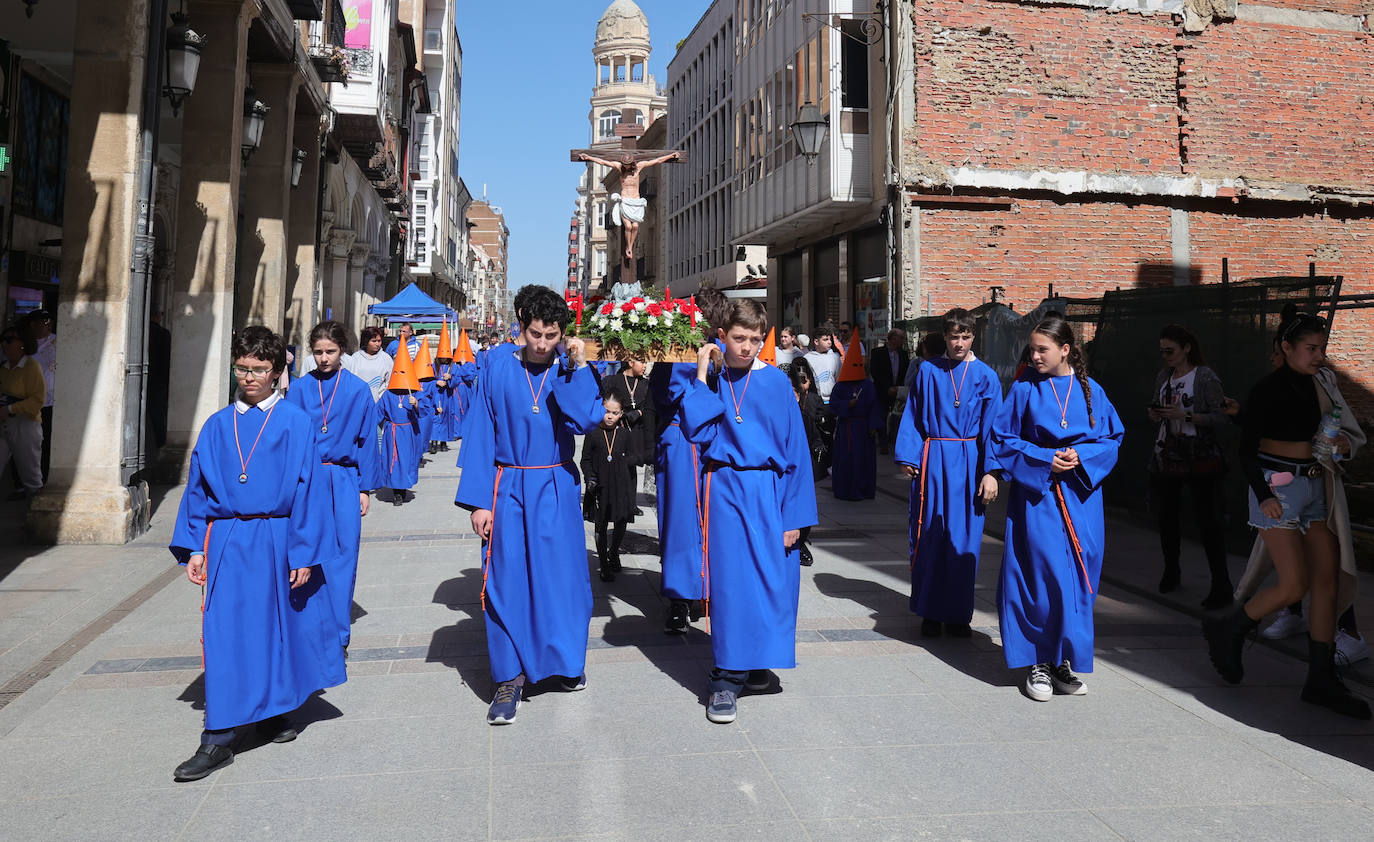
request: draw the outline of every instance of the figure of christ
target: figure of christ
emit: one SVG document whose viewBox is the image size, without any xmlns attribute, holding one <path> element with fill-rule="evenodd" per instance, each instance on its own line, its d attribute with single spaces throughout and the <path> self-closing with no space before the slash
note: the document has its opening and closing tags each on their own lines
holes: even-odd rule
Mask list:
<svg viewBox="0 0 1374 842">
<path fill-rule="evenodd" d="M 611 195 L 612 204 L 612 223 L 624 228 L 624 245 L 622 282 L 628 283 L 636 279 L 633 270 L 634 250 L 640 223 L 644 221 L 648 199 L 641 198 L 639 190 L 640 178 L 644 170 L 669 161 L 685 160 L 685 155 L 677 150 L 661 154 L 656 151 L 626 151 L 608 152 L 609 158 L 598 157 L 586 151 L 575 152 L 576 160 L 598 164 L 618 171 L 620 178 L 620 192 Z"/>
</svg>

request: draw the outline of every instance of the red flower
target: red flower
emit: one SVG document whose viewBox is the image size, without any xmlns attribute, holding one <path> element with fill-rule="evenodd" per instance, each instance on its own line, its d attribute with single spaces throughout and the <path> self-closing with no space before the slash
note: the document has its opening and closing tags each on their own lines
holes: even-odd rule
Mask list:
<svg viewBox="0 0 1374 842">
<path fill-rule="evenodd" d="M 614 305 L 611 303 L 606 303 L 599 311 L 601 315 L 610 315 L 614 309 Z"/>
<path fill-rule="evenodd" d="M 642 303 L 646 300 L 641 296 L 637 296 L 630 299 L 629 303 L 634 304 Z"/>
<path fill-rule="evenodd" d="M 646 309 L 647 313 L 652 316 L 657 317 L 661 316 L 664 311 L 662 306 L 657 303 L 649 303 Z"/>
<path fill-rule="evenodd" d="M 627 302 L 622 304 L 620 308 L 622 312 L 627 313 L 632 312 L 635 308 L 633 302 Z"/>
</svg>

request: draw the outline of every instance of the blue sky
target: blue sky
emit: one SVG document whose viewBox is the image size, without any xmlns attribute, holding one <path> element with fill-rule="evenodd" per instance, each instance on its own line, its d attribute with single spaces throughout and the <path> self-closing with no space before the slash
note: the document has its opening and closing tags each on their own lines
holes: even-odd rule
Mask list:
<svg viewBox="0 0 1374 842">
<path fill-rule="evenodd" d="M 597 22 L 612 0 L 457 0 L 458 28 L 464 54 L 459 170 L 473 196 L 480 199 L 485 185 L 488 199 L 503 210 L 510 230 L 509 289 L 532 281 L 561 289 L 566 280 L 568 223 L 574 211 L 579 167 L 569 161 L 569 149 L 586 147 L 589 141 L 588 111 L 594 76 L 592 50 Z M 667 86 L 667 67 L 678 41 L 686 37 L 709 6 L 708 0 L 635 0 L 648 18 L 653 49 L 649 69 L 661 86 Z"/>
</svg>

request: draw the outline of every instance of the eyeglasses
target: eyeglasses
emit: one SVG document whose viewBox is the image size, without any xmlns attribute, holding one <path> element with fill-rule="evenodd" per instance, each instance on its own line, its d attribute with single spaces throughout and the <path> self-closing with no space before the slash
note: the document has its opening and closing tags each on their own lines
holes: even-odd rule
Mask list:
<svg viewBox="0 0 1374 842">
<path fill-rule="evenodd" d="M 239 378 L 267 379 L 275 370 L 271 368 L 260 369 L 256 368 L 249 368 L 237 366 L 233 366 L 232 370 L 235 376 Z"/>
</svg>

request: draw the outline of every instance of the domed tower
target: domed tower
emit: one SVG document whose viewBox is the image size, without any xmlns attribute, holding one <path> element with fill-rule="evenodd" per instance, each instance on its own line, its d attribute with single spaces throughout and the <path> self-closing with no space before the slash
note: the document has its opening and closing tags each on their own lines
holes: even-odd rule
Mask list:
<svg viewBox="0 0 1374 842">
<path fill-rule="evenodd" d="M 651 47 L 649 24 L 644 13 L 633 0 L 613 0 L 598 21 L 592 52 L 596 70 L 589 114 L 590 147 L 605 149 L 621 148 L 621 139 L 614 131 L 622 121 L 647 126 L 667 112 L 667 97 L 648 70 Z M 584 209 L 583 228 L 588 234 L 587 248 L 582 257 L 582 276 L 592 290 L 601 284 L 615 260 L 608 260 L 606 252 L 606 220 L 607 192 L 601 180 L 607 175 L 603 167 L 589 164 L 587 177 L 579 189 L 580 204 Z"/>
</svg>

